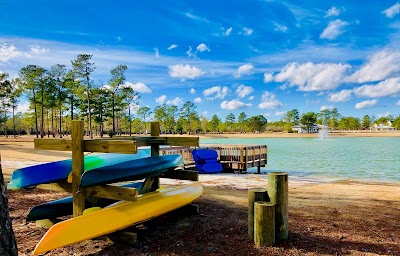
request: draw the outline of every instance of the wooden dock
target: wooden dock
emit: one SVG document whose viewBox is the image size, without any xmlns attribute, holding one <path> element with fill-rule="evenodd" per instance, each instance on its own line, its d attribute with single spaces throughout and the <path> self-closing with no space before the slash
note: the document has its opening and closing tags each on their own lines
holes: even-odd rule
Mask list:
<svg viewBox="0 0 400 256">
<path fill-rule="evenodd" d="M 205 149 L 211 149 L 217 151 L 220 163 L 224 166 L 224 171 L 237 171 L 241 173 L 247 172 L 247 168 L 256 167 L 259 174 L 260 172 L 260 168 L 266 166 L 267 162 L 267 145 L 254 145 L 250 146 L 242 145 L 220 145 L 216 146 L 212 145 L 206 145 L 199 148 Z M 181 154 L 184 160 L 185 168 L 189 169 L 195 166 L 192 154 L 193 149 L 199 149 L 196 147 L 170 147 L 166 148 L 160 148 L 160 155 L 171 154 Z"/>
</svg>

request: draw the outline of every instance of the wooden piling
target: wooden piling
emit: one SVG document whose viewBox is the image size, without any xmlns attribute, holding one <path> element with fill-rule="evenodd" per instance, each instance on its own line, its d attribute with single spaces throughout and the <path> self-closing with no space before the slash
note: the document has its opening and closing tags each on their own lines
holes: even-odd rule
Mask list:
<svg viewBox="0 0 400 256">
<path fill-rule="evenodd" d="M 85 208 L 85 194 L 84 190 L 80 191 L 80 181 L 84 166 L 84 142 L 83 138 L 84 128 L 84 122 L 80 120 L 72 120 L 72 135 L 71 133 L 72 140 L 72 183 L 73 205 L 73 217 L 80 216 Z"/>
<path fill-rule="evenodd" d="M 254 238 L 254 203 L 258 201 L 270 201 L 267 190 L 265 189 L 249 189 L 248 192 L 248 233 L 249 239 L 253 240 Z"/>
<path fill-rule="evenodd" d="M 160 136 L 160 129 L 159 122 L 151 122 L 151 136 Z M 160 146 L 157 144 L 152 144 L 151 147 L 151 156 L 159 156 L 159 152 Z M 159 189 L 160 185 L 159 181 L 159 177 L 154 177 L 154 180 L 152 186 L 151 191 L 155 191 L 155 190 Z"/>
<path fill-rule="evenodd" d="M 266 246 L 270 246 L 275 244 L 275 204 L 271 202 L 259 201 L 254 203 L 254 237 L 255 245 L 258 247 Z"/>
<path fill-rule="evenodd" d="M 271 202 L 275 204 L 275 237 L 276 241 L 288 239 L 288 173 L 282 172 L 272 172 L 268 174 L 268 192 Z"/>
</svg>

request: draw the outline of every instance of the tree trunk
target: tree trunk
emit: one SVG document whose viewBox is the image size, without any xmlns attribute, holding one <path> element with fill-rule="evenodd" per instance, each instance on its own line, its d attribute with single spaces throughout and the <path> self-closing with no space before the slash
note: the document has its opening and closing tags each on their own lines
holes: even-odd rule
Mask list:
<svg viewBox="0 0 400 256">
<path fill-rule="evenodd" d="M 16 131 L 15 116 L 15 105 L 13 105 L 12 110 L 13 125 L 13 133 L 15 139 L 16 137 Z"/>
<path fill-rule="evenodd" d="M 0 235 L 1 233 L 0 240 L 0 255 L 9 256 L 18 256 L 17 246 L 16 243 L 12 227 L 12 223 L 9 214 L 9 210 L 7 196 L 7 192 L 4 183 L 4 179 L 2 171 L 1 160 L 1 155 L 0 157 Z"/>
<path fill-rule="evenodd" d="M 33 93 L 34 110 L 35 120 L 35 128 L 36 138 L 40 137 L 39 136 L 38 132 L 39 132 L 38 128 L 38 124 L 37 109 L 36 100 L 35 91 L 36 90 L 32 89 Z"/>
<path fill-rule="evenodd" d="M 59 112 L 59 135 L 61 139 L 62 137 L 62 114 L 63 116 L 62 109 L 61 94 L 61 90 L 59 90 L 60 105 Z"/>
<path fill-rule="evenodd" d="M 115 127 L 115 92 L 113 93 L 112 102 L 112 130 L 113 136 L 116 132 Z"/>
<path fill-rule="evenodd" d="M 132 126 L 131 122 L 132 124 L 131 118 L 130 103 L 128 106 L 129 110 L 128 108 L 129 123 L 129 136 L 133 135 L 132 134 Z"/>
<path fill-rule="evenodd" d="M 71 96 L 71 103 L 70 101 L 71 109 L 71 121 L 74 120 L 73 115 L 74 106 L 73 101 L 73 96 Z"/>
<path fill-rule="evenodd" d="M 51 113 L 51 117 L 52 129 L 52 133 L 53 139 L 55 137 L 54 126 L 54 108 L 52 108 Z"/>
<path fill-rule="evenodd" d="M 40 129 L 41 138 L 45 137 L 44 136 L 44 109 L 43 102 L 44 98 L 43 100 L 44 94 L 44 89 L 42 86 L 41 93 L 41 131 Z"/>
</svg>

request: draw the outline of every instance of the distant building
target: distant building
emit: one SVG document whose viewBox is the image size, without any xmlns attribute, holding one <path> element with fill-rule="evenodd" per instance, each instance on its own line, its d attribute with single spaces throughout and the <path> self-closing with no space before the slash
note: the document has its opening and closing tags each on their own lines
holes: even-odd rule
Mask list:
<svg viewBox="0 0 400 256">
<path fill-rule="evenodd" d="M 300 124 L 298 125 L 292 126 L 292 130 L 297 131 L 299 133 L 319 133 L 320 130 L 329 130 L 329 127 L 325 125 L 314 124 L 310 127 L 305 126 L 305 125 Z"/>
<path fill-rule="evenodd" d="M 380 132 L 384 132 L 395 131 L 395 129 L 392 125 L 391 121 L 388 121 L 388 125 L 380 124 L 379 125 L 375 123 L 372 129 L 374 131 Z"/>
</svg>

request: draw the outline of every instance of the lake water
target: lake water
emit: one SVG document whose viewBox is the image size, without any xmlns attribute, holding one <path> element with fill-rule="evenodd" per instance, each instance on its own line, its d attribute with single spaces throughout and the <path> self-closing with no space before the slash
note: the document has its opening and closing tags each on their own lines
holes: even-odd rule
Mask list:
<svg viewBox="0 0 400 256">
<path fill-rule="evenodd" d="M 210 139 L 200 139 L 200 144 L 235 144 L 268 145 L 268 165 L 261 170 L 265 172 L 276 171 L 285 171 L 292 175 L 300 178 L 321 179 L 339 179 L 348 178 L 362 180 L 393 182 L 400 182 L 400 137 L 344 138 L 328 138 L 323 139 L 317 138 L 232 138 Z"/>
</svg>

